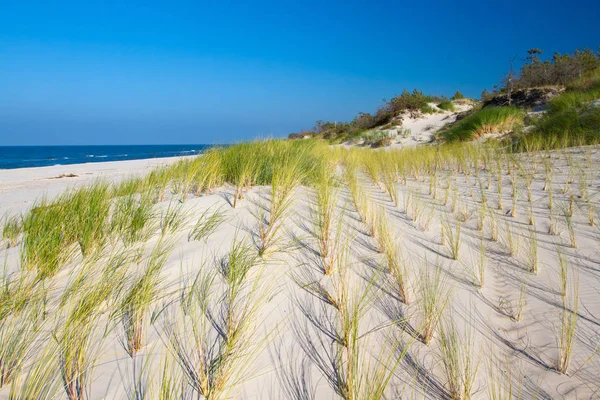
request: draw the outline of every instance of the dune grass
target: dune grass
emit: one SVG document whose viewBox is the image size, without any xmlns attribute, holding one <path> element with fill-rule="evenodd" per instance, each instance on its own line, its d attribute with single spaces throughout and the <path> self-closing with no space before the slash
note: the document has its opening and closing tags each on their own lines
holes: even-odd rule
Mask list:
<svg viewBox="0 0 600 400">
<path fill-rule="evenodd" d="M 270 202 L 267 204 L 261 204 L 252 212 L 257 222 L 256 242 L 258 250 L 260 256 L 266 256 L 273 251 L 279 239 L 278 234 L 283 225 L 283 221 L 288 213 L 293 201 L 292 193 L 303 180 L 303 173 L 302 166 L 303 152 L 296 153 L 287 151 L 279 155 L 281 156 L 274 161 L 270 192 Z"/>
<path fill-rule="evenodd" d="M 3 222 L 2 231 L 2 238 L 5 239 L 8 247 L 12 247 L 16 246 L 19 238 L 23 230 L 23 226 L 22 217 L 19 215 L 11 215 L 13 216 L 6 215 Z"/>
<path fill-rule="evenodd" d="M 451 101 L 445 101 L 438 104 L 437 105 L 438 108 L 445 111 L 455 111 L 456 109 L 453 102 Z"/>
<path fill-rule="evenodd" d="M 21 251 L 22 264 L 26 270 L 30 271 L 35 270 L 43 277 L 55 274 L 58 270 L 68 259 L 72 251 L 69 241 L 63 232 L 63 228 L 68 220 L 66 213 L 65 207 L 60 204 L 52 204 L 42 199 L 25 218 L 23 224 L 24 235 Z"/>
<path fill-rule="evenodd" d="M 498 241 L 500 220 L 521 222 L 526 217 L 515 213 L 511 219 L 486 206 L 488 196 L 495 193 L 502 202 L 502 181 L 511 182 L 512 210 L 516 210 L 520 184 L 527 188 L 529 212 L 533 215 L 533 191 L 542 186 L 542 177 L 534 170 L 545 160 L 547 195 L 554 199 L 551 213 L 561 210 L 570 241 L 586 215 L 579 215 L 577 206 L 595 208 L 593 181 L 573 167 L 566 180 L 579 178 L 586 187 L 580 200 L 573 186 L 552 193 L 552 174 L 562 162 L 574 162 L 563 153 L 525 154 L 537 166 L 529 171 L 523 160 L 492 144 L 443 146 L 393 150 L 381 156 L 372 151 L 326 148 L 316 141 L 297 142 L 265 141 L 212 150 L 207 157 L 189 160 L 116 185 L 95 182 L 89 187 L 70 191 L 51 200 L 41 200 L 6 231 L 21 255 L 16 273 L 4 271 L 0 296 L 0 385 L 10 385 L 10 398 L 54 398 L 85 399 L 96 382 L 95 370 L 111 336 L 122 340 L 121 356 L 141 360 L 142 353 L 155 351 L 145 343 L 152 323 L 164 341 L 155 345 L 167 351 L 155 374 L 140 376 L 140 381 L 157 377 L 151 386 L 133 389 L 133 396 L 168 399 L 188 396 L 218 399 L 236 397 L 238 387 L 251 377 L 258 356 L 275 333 L 264 333 L 262 309 L 280 299 L 267 290 L 272 271 L 298 265 L 279 265 L 280 259 L 264 260 L 282 249 L 289 215 L 304 207 L 307 193 L 312 224 L 302 226 L 311 238 L 305 243 L 313 252 L 308 263 L 318 276 L 302 285 L 320 305 L 306 310 L 312 344 L 302 344 L 308 358 L 339 397 L 351 399 L 378 399 L 394 397 L 401 378 L 395 375 L 407 348 L 390 348 L 389 331 L 401 323 L 397 320 L 380 322 L 374 306 L 386 308 L 391 298 L 401 310 L 402 333 L 432 345 L 420 347 L 441 361 L 432 376 L 444 373 L 443 389 L 453 398 L 469 398 L 475 390 L 478 358 L 471 332 L 463 333 L 443 317 L 452 300 L 446 276 L 454 278 L 458 269 L 426 264 L 414 272 L 415 249 L 401 247 L 412 233 L 423 243 L 437 240 L 437 225 L 428 233 L 430 220 L 441 221 L 442 236 L 449 258 L 457 261 L 461 252 L 475 247 L 476 258 L 466 272 L 468 281 L 481 290 L 463 287 L 478 296 L 497 290 L 502 269 L 495 270 L 497 242 L 486 249 L 483 237 Z M 215 250 L 215 266 L 205 259 L 190 277 L 182 272 L 185 287 L 177 294 L 167 283 L 162 270 L 171 249 L 166 240 L 186 229 L 188 248 L 208 239 L 231 215 L 245 216 L 247 204 L 254 217 L 247 237 L 238 229 L 224 258 Z M 578 323 L 579 295 L 566 254 L 558 254 L 556 281 L 563 304 L 560 310 L 555 369 L 566 375 L 575 352 Z M 528 283 L 540 278 L 531 275 L 504 288 L 508 305 L 497 307 L 509 326 L 521 320 L 526 301 Z M 192 227 L 185 220 L 196 210 L 190 198 L 217 192 L 228 200 L 233 186 L 235 209 L 225 213 L 217 205 L 199 210 Z M 530 273 L 538 273 L 537 232 L 530 216 L 526 268 Z M 519 237 L 510 221 L 502 232 L 503 244 L 517 257 Z M 355 240 L 346 228 L 353 218 L 358 225 L 351 226 L 367 241 Z M 358 214 L 343 209 L 346 199 L 353 203 Z M 578 232 L 582 251 L 589 237 Z M 404 201 L 404 213 L 399 212 L 400 195 Z M 563 187 L 562 178 L 556 179 L 555 188 Z M 446 201 L 436 192 L 446 189 Z M 486 279 L 486 268 L 495 269 Z M 477 211 L 478 222 L 470 220 Z"/>
<path fill-rule="evenodd" d="M 206 241 L 226 220 L 222 207 L 218 207 L 210 206 L 200 216 L 192 229 L 188 235 L 188 241 Z"/>
<path fill-rule="evenodd" d="M 449 128 L 441 132 L 443 138 L 448 142 L 464 141 L 474 139 L 489 133 L 505 133 L 515 130 L 523 124 L 524 112 L 516 107 L 511 107 L 506 106 L 502 107 L 486 107 L 468 116 Z"/>
<path fill-rule="evenodd" d="M 430 344 L 436 329 L 450 300 L 450 295 L 447 288 L 446 283 L 441 274 L 441 270 L 439 266 L 435 266 L 434 272 L 429 271 L 429 267 L 425 265 L 420 277 L 420 293 L 421 297 L 418 303 L 421 316 L 421 332 L 420 339 L 425 344 Z"/>
<path fill-rule="evenodd" d="M 329 274 L 332 270 L 332 257 L 335 251 L 332 248 L 335 223 L 334 219 L 339 190 L 330 171 L 331 165 L 323 164 L 316 177 L 315 187 L 316 193 L 316 202 L 315 206 L 312 210 L 312 218 L 315 234 L 317 238 L 320 257 L 323 261 L 324 273 Z"/>
<path fill-rule="evenodd" d="M 532 141 L 543 141 L 545 147 L 553 148 L 596 143 L 600 140 L 598 133 L 600 126 L 600 107 L 592 107 L 591 102 L 600 98 L 600 88 L 580 92 L 572 91 L 564 93 L 551 100 L 547 107 L 547 113 L 536 123 L 536 130 L 527 140 Z"/>
<path fill-rule="evenodd" d="M 150 237 L 154 228 L 154 213 L 151 198 L 144 194 L 137 196 L 132 194 L 116 199 L 114 210 L 111 216 L 110 227 L 112 237 L 122 241 L 127 246 L 137 243 L 147 241 Z"/>
<path fill-rule="evenodd" d="M 478 369 L 478 362 L 474 354 L 475 350 L 472 334 L 467 327 L 467 332 L 461 335 L 458 331 L 453 320 L 449 319 L 440 324 L 440 338 L 439 343 L 440 357 L 446 377 L 446 385 L 451 399 L 461 400 L 464 399 L 470 399 L 474 389 L 474 384 L 477 377 Z"/>
<path fill-rule="evenodd" d="M 36 282 L 33 277 L 26 274 L 9 274 L 5 266 L 0 279 L 0 388 L 6 386 L 19 377 L 20 372 L 33 350 L 32 346 L 39 337 L 40 332 L 44 325 L 43 302 L 47 294 L 47 290 Z"/>
<path fill-rule="evenodd" d="M 572 357 L 577 331 L 578 314 L 579 304 L 579 282 L 577 276 L 573 283 L 571 294 L 563 296 L 562 307 L 560 313 L 560 325 L 556 334 L 557 338 L 558 356 L 556 363 L 556 370 L 563 374 L 567 374 L 570 362 Z"/>
<path fill-rule="evenodd" d="M 150 306 L 155 302 L 157 297 L 161 291 L 160 281 L 160 276 L 162 269 L 165 264 L 173 246 L 166 238 L 157 243 L 150 254 L 147 259 L 145 268 L 140 277 L 136 279 L 128 290 L 120 305 L 121 318 L 125 334 L 124 346 L 128 354 L 132 357 L 144 347 L 144 334 L 146 327 Z"/>
<path fill-rule="evenodd" d="M 216 282 L 216 276 L 207 272 L 204 268 L 200 270 L 190 287 L 184 291 L 182 307 L 169 314 L 164 311 L 165 322 L 163 330 L 169 348 L 180 367 L 188 383 L 198 395 L 208 399 L 219 399 L 226 398 L 236 385 L 248 378 L 247 373 L 252 366 L 251 361 L 265 345 L 267 339 L 257 338 L 256 320 L 258 312 L 268 296 L 268 288 L 263 287 L 257 277 L 249 278 L 248 273 L 256 264 L 257 257 L 254 249 L 243 241 L 234 240 L 230 251 L 221 266 L 224 287 Z"/>
<path fill-rule="evenodd" d="M 442 229 L 445 239 L 449 253 L 450 258 L 453 260 L 457 260 L 459 259 L 461 243 L 461 235 L 462 223 L 459 221 L 455 221 L 453 228 L 452 223 L 446 219 L 442 223 Z"/>
<path fill-rule="evenodd" d="M 93 373 L 102 349 L 102 345 L 110 330 L 110 324 L 102 318 L 106 309 L 114 310 L 124 281 L 123 270 L 113 267 L 118 266 L 110 262 L 105 268 L 99 267 L 94 261 L 83 267 L 71 286 L 68 296 L 64 296 L 65 301 L 62 318 L 52 335 L 57 345 L 57 356 L 60 360 L 59 365 L 64 391 L 69 400 L 82 400 L 86 398 L 93 380 Z"/>
</svg>

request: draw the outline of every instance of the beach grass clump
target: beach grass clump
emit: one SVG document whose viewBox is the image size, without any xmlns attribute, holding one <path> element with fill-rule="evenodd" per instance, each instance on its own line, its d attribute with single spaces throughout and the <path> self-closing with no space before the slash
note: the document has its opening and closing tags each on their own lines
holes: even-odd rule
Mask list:
<svg viewBox="0 0 600 400">
<path fill-rule="evenodd" d="M 244 198 L 244 190 L 248 190 L 254 183 L 257 179 L 258 170 L 261 166 L 260 161 L 255 153 L 257 146 L 253 143 L 241 143 L 223 152 L 222 161 L 229 177 L 234 187 L 234 193 L 232 205 L 235 209 L 239 201 Z"/>
<path fill-rule="evenodd" d="M 214 192 L 214 190 L 223 184 L 223 172 L 221 162 L 221 149 L 212 149 L 204 153 L 193 161 L 197 165 L 193 179 L 193 185 L 192 189 L 195 195 L 199 197 L 202 193 L 206 194 L 210 194 Z"/>
<path fill-rule="evenodd" d="M 351 283 L 349 264 L 349 251 L 345 245 L 339 265 L 331 279 L 332 290 L 328 290 L 318 283 L 320 293 L 315 293 L 316 287 L 309 289 L 329 307 L 319 309 L 327 312 L 320 316 L 308 317 L 315 330 L 315 335 L 311 335 L 308 331 L 298 331 L 300 343 L 307 356 L 320 371 L 333 390 L 343 399 L 383 399 L 387 386 L 396 368 L 406 353 L 407 347 L 402 350 L 400 355 L 396 352 L 383 349 L 377 358 L 373 359 L 366 349 L 370 347 L 367 334 L 362 333 L 362 322 L 369 309 L 373 297 L 371 280 L 365 287 L 357 287 Z"/>
<path fill-rule="evenodd" d="M 515 130 L 523 124 L 525 114 L 520 108 L 505 106 L 500 107 L 486 107 L 464 118 L 449 128 L 442 132 L 443 137 L 447 142 L 464 141 L 477 138 L 485 134 L 494 133 L 505 133 Z"/>
<path fill-rule="evenodd" d="M 546 113 L 536 123 L 536 128 L 528 139 L 541 141 L 546 148 L 556 148 L 598 143 L 600 139 L 598 132 L 600 125 L 600 108 L 591 104 L 595 100 L 600 99 L 600 87 L 591 90 L 581 91 L 568 91 L 554 98 L 548 103 Z"/>
<path fill-rule="evenodd" d="M 505 241 L 504 245 L 508 250 L 510 257 L 514 257 L 518 256 L 519 250 L 519 240 L 514 231 L 512 225 L 509 221 L 505 221 Z"/>
<path fill-rule="evenodd" d="M 110 229 L 112 237 L 119 239 L 127 246 L 137 243 L 147 241 L 153 233 L 155 216 L 151 197 L 145 193 L 138 196 L 134 195 L 129 195 L 116 199 L 114 208 L 110 222 Z"/>
<path fill-rule="evenodd" d="M 163 240 L 157 243 L 148 257 L 144 271 L 139 278 L 135 280 L 124 297 L 120 306 L 121 312 L 121 318 L 125 334 L 124 346 L 128 354 L 132 357 L 144 347 L 144 333 L 150 307 L 156 300 L 161 291 L 161 282 L 160 275 L 163 268 L 172 249 L 172 243 Z"/>
<path fill-rule="evenodd" d="M 399 203 L 398 188 L 397 190 L 396 183 L 397 178 L 396 176 L 396 172 L 386 167 L 382 175 L 382 180 L 383 186 L 385 190 L 389 196 L 395 207 L 398 207 Z"/>
<path fill-rule="evenodd" d="M 223 280 L 224 288 L 216 282 L 216 276 L 202 268 L 184 294 L 182 302 L 183 308 L 171 315 L 166 314 L 164 330 L 169 348 L 180 367 L 188 383 L 197 394 L 209 399 L 219 399 L 226 398 L 236 385 L 248 378 L 248 371 L 252 366 L 251 361 L 267 342 L 257 335 L 256 319 L 269 291 L 259 283 L 260 273 L 251 280 L 247 273 L 254 264 L 250 255 L 253 249 L 242 242 L 234 240 L 230 254 L 226 257 L 228 264 Z"/>
<path fill-rule="evenodd" d="M 187 201 L 187 197 L 193 192 L 196 183 L 195 180 L 198 174 L 198 170 L 199 164 L 190 159 L 183 159 L 171 166 L 173 174 L 171 185 L 173 192 L 178 195 L 179 199 L 183 202 Z"/>
<path fill-rule="evenodd" d="M 167 207 L 167 208 L 162 211 L 160 215 L 160 232 L 163 237 L 168 234 L 173 234 L 181 230 L 186 222 L 188 217 L 188 213 L 183 207 L 183 203 L 176 201 L 171 201 Z"/>
<path fill-rule="evenodd" d="M 483 234 L 480 234 L 479 241 L 478 250 L 476 258 L 471 258 L 471 263 L 472 265 L 468 271 L 473 278 L 474 284 L 477 288 L 482 289 L 485 283 L 486 269 L 487 253 L 484 239 Z"/>
<path fill-rule="evenodd" d="M 62 317 L 52 335 L 57 344 L 57 355 L 59 359 L 60 374 L 66 395 L 69 400 L 84 400 L 87 396 L 92 381 L 93 371 L 101 351 L 104 340 L 110 331 L 108 322 L 102 315 L 108 310 L 114 310 L 124 283 L 124 270 L 120 268 L 121 262 L 108 262 L 104 269 L 94 260 L 83 266 L 63 296 Z M 114 257 L 113 261 L 120 261 L 121 257 Z"/>
<path fill-rule="evenodd" d="M 66 198 L 62 206 L 70 216 L 64 227 L 66 234 L 72 236 L 71 240 L 79 244 L 82 253 L 84 257 L 103 247 L 107 238 L 107 226 L 109 219 L 111 193 L 108 184 L 101 182 L 95 182 L 90 186 L 78 190 Z"/>
<path fill-rule="evenodd" d="M 418 303 L 418 307 L 421 315 L 421 332 L 420 339 L 425 344 L 430 344 L 437 326 L 450 300 L 450 295 L 446 286 L 446 283 L 441 274 L 441 268 L 437 265 L 433 273 L 429 271 L 429 268 L 426 264 L 420 276 L 420 293 L 421 297 Z"/>
<path fill-rule="evenodd" d="M 54 275 L 69 258 L 72 252 L 68 238 L 64 231 L 69 220 L 66 208 L 62 203 L 51 203 L 42 199 L 25 217 L 23 223 L 23 241 L 21 249 L 22 264 L 27 271 L 36 270 L 42 277 Z"/>
<path fill-rule="evenodd" d="M 342 215 L 338 215 L 338 224 L 335 223 L 336 216 L 335 211 L 337 204 L 338 194 L 339 190 L 336 186 L 328 167 L 324 167 L 320 172 L 315 183 L 316 197 L 316 206 L 313 212 L 313 224 L 318 244 L 319 254 L 322 261 L 324 271 L 326 275 L 332 274 L 335 263 L 337 253 L 336 248 L 339 241 L 335 239 L 339 237 L 339 228 L 336 236 L 336 226 L 341 227 Z"/>
<path fill-rule="evenodd" d="M 66 193 L 52 202 L 41 200 L 23 219 L 23 231 L 22 262 L 27 270 L 36 269 L 43 276 L 53 275 L 73 254 L 73 245 L 77 244 L 84 257 L 103 249 L 106 243 L 109 231 L 108 227 L 111 193 L 107 184 L 100 182 L 96 182 L 90 186 Z"/>
<path fill-rule="evenodd" d="M 462 400 L 471 398 L 478 371 L 478 364 L 474 354 L 474 344 L 472 333 L 468 330 L 466 334 L 461 335 L 458 331 L 453 320 L 450 319 L 440 324 L 439 347 L 441 359 L 446 378 L 446 385 L 451 399 Z"/>
<path fill-rule="evenodd" d="M 453 102 L 451 101 L 443 101 L 445 102 L 438 103 L 437 106 L 439 109 L 452 112 L 456 110 L 456 107 L 455 107 Z"/>
<path fill-rule="evenodd" d="M 18 378 L 33 349 L 35 341 L 39 339 L 39 334 L 44 323 L 44 302 L 48 290 L 36 280 L 34 275 L 23 273 L 19 274 L 15 273 L 9 274 L 5 267 L 0 278 L 0 388 L 9 384 L 14 380 Z"/>
<path fill-rule="evenodd" d="M 570 246 L 572 248 L 577 248 L 577 241 L 573 219 L 569 214 L 568 212 L 565 212 L 564 215 L 567 228 L 569 236 Z"/>
<path fill-rule="evenodd" d="M 134 177 L 125 179 L 118 183 L 111 186 L 111 197 L 114 198 L 124 197 L 134 195 L 143 191 L 145 186 L 146 182 L 150 180 L 150 176 L 155 177 L 160 171 L 164 170 L 162 168 L 158 168 L 152 170 L 147 178 L 138 177 Z"/>
<path fill-rule="evenodd" d="M 30 399 L 40 399 L 47 400 L 59 398 L 63 387 L 60 376 L 59 359 L 57 356 L 59 347 L 57 343 L 50 341 L 47 345 L 42 347 L 32 360 L 31 365 L 21 376 L 17 376 L 10 386 L 9 394 L 9 400 Z"/>
<path fill-rule="evenodd" d="M 6 215 L 3 222 L 2 231 L 2 237 L 6 242 L 8 248 L 13 247 L 17 245 L 19 237 L 23 231 L 23 223 L 21 215 L 11 215 L 13 216 Z"/>
<path fill-rule="evenodd" d="M 455 260 L 459 259 L 460 252 L 461 236 L 461 230 L 462 224 L 460 221 L 456 221 L 453 229 L 451 222 L 446 220 L 442 222 L 442 232 L 444 236 L 449 251 L 449 255 L 451 259 Z"/>
<path fill-rule="evenodd" d="M 3 320 L 0 324 L 0 388 L 9 384 L 19 375 L 37 337 L 42 316 L 33 307 L 30 307 L 18 313 L 13 314 Z"/>
<path fill-rule="evenodd" d="M 168 190 L 170 184 L 173 179 L 173 169 L 166 167 L 158 167 L 150 172 L 141 182 L 137 190 L 128 192 L 124 195 L 129 196 L 139 194 L 142 196 L 147 196 L 152 204 L 155 204 L 164 201 L 169 191 Z"/>
<path fill-rule="evenodd" d="M 515 373 L 511 370 L 513 369 L 508 360 L 499 360 L 490 347 L 488 354 L 486 368 L 487 376 L 486 381 L 488 398 L 491 400 L 511 400 L 515 398 L 523 398 L 522 393 L 522 389 L 519 384 L 521 382 L 515 382 Z"/>
<path fill-rule="evenodd" d="M 402 255 L 400 243 L 392 243 L 392 245 L 386 248 L 384 253 L 386 260 L 389 274 L 393 285 L 396 290 L 399 297 L 405 304 L 409 304 L 411 300 L 409 293 L 409 288 L 410 282 L 408 274 L 408 270 L 406 267 L 406 262 Z"/>
<path fill-rule="evenodd" d="M 253 213 L 257 221 L 257 246 L 259 255 L 263 256 L 273 251 L 273 248 L 279 239 L 278 234 L 283 225 L 283 221 L 287 214 L 293 201 L 293 192 L 304 180 L 306 171 L 302 168 L 304 155 L 303 151 L 293 151 L 299 149 L 294 149 L 288 148 L 278 154 L 277 158 L 273 159 L 273 171 L 270 190 L 270 203 L 259 205 Z"/>
<path fill-rule="evenodd" d="M 573 282 L 571 294 L 562 296 L 562 307 L 560 313 L 560 326 L 556 334 L 557 338 L 558 356 L 556 363 L 556 370 L 563 374 L 567 374 L 568 368 L 571 360 L 576 337 L 578 316 L 579 300 L 579 282 L 577 277 Z"/>
<path fill-rule="evenodd" d="M 220 271 L 225 281 L 233 291 L 233 293 L 237 293 L 241 285 L 245 282 L 247 274 L 253 267 L 257 265 L 258 259 L 256 252 L 253 251 L 252 247 L 247 244 L 245 240 L 238 240 L 236 233 L 236 237 L 233 241 L 229 252 L 226 257 L 222 258 L 219 267 L 220 267 Z"/>
<path fill-rule="evenodd" d="M 204 210 L 188 235 L 188 241 L 206 241 L 225 221 L 225 216 L 222 207 L 217 207 L 211 206 Z"/>
</svg>

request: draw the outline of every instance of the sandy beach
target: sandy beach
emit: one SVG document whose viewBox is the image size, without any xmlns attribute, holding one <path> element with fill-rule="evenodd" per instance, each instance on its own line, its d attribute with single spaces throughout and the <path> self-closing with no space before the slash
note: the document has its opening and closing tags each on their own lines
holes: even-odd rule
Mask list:
<svg viewBox="0 0 600 400">
<path fill-rule="evenodd" d="M 260 245 L 261 210 L 275 211 L 271 186 L 252 186 L 233 207 L 234 186 L 219 186 L 212 194 L 182 196 L 170 191 L 153 206 L 155 225 L 147 241 L 133 247 L 107 247 L 102 260 L 111 260 L 111 255 L 142 251 L 143 257 L 126 268 L 130 280 L 149 267 L 154 248 L 167 255 L 154 294 L 147 308 L 141 348 L 132 356 L 120 319 L 113 323 L 108 309 L 97 314 L 97 323 L 111 329 L 88 345 L 93 358 L 87 388 L 89 399 L 130 399 L 139 388 L 155 395 L 166 378 L 178 383 L 171 389 L 185 399 L 193 396 L 191 368 L 202 365 L 202 358 L 217 354 L 196 355 L 193 337 L 199 328 L 203 333 L 200 337 L 216 352 L 226 338 L 228 309 L 242 307 L 236 318 L 245 326 L 221 398 L 258 399 L 321 399 L 338 397 L 346 382 L 336 374 L 338 357 L 351 357 L 355 361 L 358 399 L 379 384 L 389 398 L 450 398 L 452 390 L 443 338 L 459 351 L 456 361 L 464 376 L 472 378 L 469 389 L 474 399 L 490 398 L 490 391 L 518 393 L 520 398 L 594 398 L 599 387 L 600 360 L 596 356 L 600 331 L 598 228 L 590 225 L 587 205 L 598 206 L 600 152 L 596 146 L 563 150 L 511 161 L 533 175 L 520 175 L 514 202 L 511 171 L 496 177 L 492 167 L 458 171 L 450 160 L 433 181 L 422 171 L 398 176 L 392 196 L 381 179 L 374 180 L 367 169 L 358 173 L 356 184 L 344 183 L 334 188 L 331 212 L 339 228 L 332 228 L 331 249 L 339 257 L 327 264 L 315 224 L 320 197 L 313 187 L 295 186 L 272 247 L 262 257 L 255 254 Z M 115 182 L 176 161 L 163 159 L 2 171 L 1 210 L 25 212 L 41 194 L 55 195 L 70 187 L 88 184 L 99 178 Z M 556 371 L 561 347 L 561 321 L 574 310 L 578 318 L 571 360 L 566 375 Z M 78 251 L 48 285 L 61 294 L 87 266 Z M 247 263 L 236 305 L 226 302 L 233 284 L 232 269 L 241 258 Z M 0 253 L 10 271 L 18 270 L 21 241 Z M 343 310 L 347 308 L 359 312 L 355 334 L 344 330 Z M 59 334 L 50 318 L 38 338 L 41 347 L 52 344 L 49 333 Z M 204 236 L 197 228 L 211 215 L 218 215 L 219 223 Z M 56 398 L 64 398 L 59 365 L 50 363 L 57 383 Z M 24 368 L 29 371 L 39 360 L 39 351 L 26 354 Z M 389 268 L 391 247 L 402 274 Z M 177 224 L 163 225 L 172 211 L 177 210 Z M 553 189 L 554 218 L 549 212 L 549 184 Z M 198 296 L 207 296 L 202 308 L 192 307 Z M 550 165 L 552 180 L 548 184 L 543 165 Z M 591 204 L 578 195 L 580 190 L 590 192 Z M 10 385 L 0 390 L 0 398 L 9 398 Z M 575 201 L 571 218 L 560 216 Z M 98 280 L 101 268 L 88 272 Z M 63 174 L 77 174 L 75 178 L 54 178 Z M 436 319 L 428 326 L 427 311 Z M 60 306 L 49 314 L 61 315 Z M 195 325 L 205 317 L 208 325 Z M 426 300 L 435 308 L 426 311 Z M 354 336 L 355 344 L 344 342 Z M 426 339 L 429 326 L 432 336 Z"/>
<path fill-rule="evenodd" d="M 169 165 L 187 157 L 171 157 L 167 158 L 160 158 L 109 162 L 66 165 L 59 165 L 47 167 L 21 168 L 0 170 L 0 215 L 4 215 L 8 212 L 19 213 L 28 210 L 34 202 L 44 196 L 52 197 L 70 188 L 80 187 L 99 179 L 115 183 L 127 178 L 138 177 L 148 173 L 154 168 Z"/>
</svg>

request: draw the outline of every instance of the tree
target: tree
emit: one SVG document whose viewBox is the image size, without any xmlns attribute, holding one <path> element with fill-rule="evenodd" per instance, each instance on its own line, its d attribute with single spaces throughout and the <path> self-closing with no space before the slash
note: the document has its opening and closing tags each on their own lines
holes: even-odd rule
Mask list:
<svg viewBox="0 0 600 400">
<path fill-rule="evenodd" d="M 451 100 L 456 100 L 463 99 L 466 97 L 460 92 L 458 91 L 457 90 L 451 98 Z"/>
<path fill-rule="evenodd" d="M 504 79 L 504 85 L 506 89 L 507 93 L 508 101 L 508 106 L 512 105 L 512 94 L 514 87 L 515 76 L 514 65 L 514 61 L 516 58 L 516 56 L 512 56 L 514 57 L 509 61 L 509 70 L 507 74 Z"/>
<path fill-rule="evenodd" d="M 529 62 L 529 66 L 530 65 L 536 64 L 540 62 L 540 58 L 537 56 L 543 54 L 543 50 L 542 50 L 538 48 L 532 48 L 527 51 L 528 55 L 529 56 L 525 59 Z"/>
<path fill-rule="evenodd" d="M 485 101 L 490 95 L 489 90 L 488 92 L 487 88 L 484 88 L 480 96 L 480 100 Z"/>
</svg>

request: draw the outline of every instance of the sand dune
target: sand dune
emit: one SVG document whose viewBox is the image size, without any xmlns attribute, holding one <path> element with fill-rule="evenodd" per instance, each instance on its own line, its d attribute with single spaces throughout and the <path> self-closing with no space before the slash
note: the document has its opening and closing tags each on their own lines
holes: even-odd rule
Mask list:
<svg viewBox="0 0 600 400">
<path fill-rule="evenodd" d="M 152 249 L 168 252 L 144 328 L 143 347 L 130 358 L 122 324 L 116 323 L 104 337 L 97 331 L 91 344 L 96 360 L 89 381 L 89 399 L 157 398 L 157 392 L 147 392 L 172 377 L 172 398 L 195 398 L 189 383 L 194 372 L 182 372 L 223 350 L 232 322 L 227 319 L 232 308 L 249 319 L 240 334 L 236 354 L 227 359 L 231 372 L 223 382 L 227 387 L 219 398 L 260 399 L 292 399 L 367 398 L 379 389 L 389 398 L 444 398 L 457 397 L 490 398 L 494 393 L 509 399 L 509 391 L 520 398 L 595 398 L 599 390 L 600 296 L 599 232 L 597 225 L 590 226 L 588 205 L 597 213 L 600 153 L 596 147 L 575 149 L 502 159 L 498 175 L 491 164 L 486 169 L 469 155 L 463 166 L 449 161 L 437 171 L 435 181 L 422 170 L 396 176 L 391 197 L 382 179 L 373 180 L 365 170 L 358 171 L 354 188 L 345 183 L 332 189 L 332 225 L 328 247 L 335 257 L 324 256 L 315 220 L 318 210 L 316 190 L 302 186 L 295 188 L 275 241 L 263 257 L 258 257 L 262 216 L 274 211 L 272 187 L 253 186 L 234 209 L 232 205 L 233 187 L 221 187 L 214 193 L 184 200 L 172 192 L 154 206 L 157 224 L 150 239 L 140 247 L 124 249 L 120 244 L 105 253 L 142 251 L 143 257 L 126 268 L 133 279 L 148 267 Z M 168 159 L 1 171 L 0 212 L 25 212 L 43 192 L 54 196 L 72 185 L 84 185 L 99 177 L 114 182 L 175 160 Z M 566 374 L 557 373 L 562 322 L 576 310 L 578 316 L 572 355 Z M 56 297 L 86 265 L 79 254 L 51 282 Z M 222 221 L 207 236 L 195 241 L 192 234 L 201 216 L 218 215 Z M 19 269 L 19 245 L 0 251 L 11 272 Z M 193 335 L 199 329 L 203 340 L 214 344 L 214 354 L 195 354 Z M 176 207 L 179 222 L 160 236 L 164 217 Z M 232 268 L 248 267 L 241 280 L 239 298 L 229 299 L 237 278 Z M 561 283 L 561 256 L 568 264 L 565 294 Z M 31 370 L 40 352 L 31 352 L 23 370 Z M 109 309 L 97 315 L 99 325 L 109 320 Z M 51 343 L 49 336 L 40 335 L 39 349 Z M 54 319 L 49 317 L 42 332 L 51 333 Z M 57 373 L 57 399 L 65 396 Z M 445 343 L 458 352 L 454 360 L 445 350 Z M 10 385 L 0 390 L 0 398 L 9 398 Z M 211 281 L 211 291 L 201 292 L 201 283 Z M 71 172 L 75 178 L 50 179 Z M 189 355 L 179 359 L 174 348 Z M 101 280 L 99 270 L 89 274 Z M 398 263 L 392 272 L 391 257 Z M 196 299 L 206 294 L 206 303 Z M 571 206 L 572 217 L 564 217 Z M 452 371 L 459 375 L 453 384 Z"/>
</svg>

